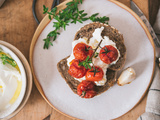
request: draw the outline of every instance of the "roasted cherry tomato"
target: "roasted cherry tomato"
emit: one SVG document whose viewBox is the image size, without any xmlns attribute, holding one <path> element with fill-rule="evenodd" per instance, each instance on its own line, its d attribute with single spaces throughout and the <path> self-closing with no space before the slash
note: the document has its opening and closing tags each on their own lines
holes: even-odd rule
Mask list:
<svg viewBox="0 0 160 120">
<path fill-rule="evenodd" d="M 97 93 L 95 90 L 95 83 L 91 81 L 83 80 L 85 81 L 83 81 L 78 85 L 77 89 L 77 93 L 80 97 L 85 98 L 90 98 L 94 97 Z"/>
<path fill-rule="evenodd" d="M 93 53 L 92 47 L 87 45 L 84 43 L 80 43 L 76 44 L 76 45 L 73 50 L 73 53 L 76 59 L 84 61 L 82 60 L 84 60 L 88 57 L 87 56 L 91 57 Z"/>
<path fill-rule="evenodd" d="M 104 74 L 103 70 L 99 67 L 95 66 L 96 67 L 92 67 L 92 69 L 89 69 L 86 74 L 86 76 L 85 74 L 86 80 L 93 81 L 98 81 L 102 80 Z"/>
<path fill-rule="evenodd" d="M 100 51 L 100 52 L 99 56 L 102 61 L 107 64 L 109 64 L 116 60 L 118 56 L 118 52 L 116 48 L 110 45 L 107 45 L 103 47 Z"/>
<path fill-rule="evenodd" d="M 78 63 L 79 65 L 79 60 L 75 59 L 71 61 L 71 64 L 69 68 L 68 72 L 71 76 L 76 78 L 80 78 L 84 76 L 85 76 L 87 69 L 83 66 L 79 66 Z"/>
</svg>

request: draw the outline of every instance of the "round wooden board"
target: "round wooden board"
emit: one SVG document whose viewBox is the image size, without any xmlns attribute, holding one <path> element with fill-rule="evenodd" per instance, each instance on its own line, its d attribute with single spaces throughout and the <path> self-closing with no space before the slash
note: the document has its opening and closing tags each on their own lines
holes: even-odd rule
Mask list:
<svg viewBox="0 0 160 120">
<path fill-rule="evenodd" d="M 0 39 L 0 44 L 7 47 L 8 48 L 14 52 L 19 58 L 24 66 L 24 68 L 26 72 L 26 78 L 27 76 L 26 83 L 26 89 L 24 97 L 21 104 L 19 106 L 14 112 L 5 118 L 3 119 L 5 120 L 9 119 L 14 116 L 24 107 L 28 100 L 31 93 L 32 87 L 32 81 L 33 83 L 32 79 L 32 75 L 30 67 L 28 62 L 24 56 L 17 48 L 10 44 L 4 41 L 1 41 Z"/>
<path fill-rule="evenodd" d="M 48 15 L 46 15 L 40 24 L 35 32 L 34 36 L 33 37 L 30 49 L 30 58 L 31 68 L 33 72 L 34 81 L 36 85 L 36 86 L 41 94 L 48 104 L 56 110 L 65 115 L 69 117 L 73 118 L 75 117 L 72 117 L 62 112 L 52 105 L 45 95 L 43 90 L 34 72 L 33 61 L 33 53 L 35 45 L 39 36 L 43 30 L 48 24 L 51 21 L 48 19 Z M 114 3 L 120 7 L 124 9 L 130 13 L 140 24 L 145 31 L 145 32 L 149 39 L 153 47 L 155 49 L 154 44 L 151 36 L 148 30 L 142 20 L 129 8 L 119 2 L 112 0 L 108 0 Z M 68 0 L 64 2 L 58 6 L 57 5 L 58 9 L 58 10 L 63 9 L 65 8 L 65 4 L 69 1 L 70 1 L 72 0 Z M 155 63 L 155 62 L 154 62 L 153 66 L 153 71 L 154 73 Z M 150 84 L 153 77 L 153 73 L 152 74 L 150 82 Z M 142 99 L 145 94 L 140 98 Z M 154 56 L 155 56 L 155 55 L 155 51 L 154 49 Z M 154 60 L 155 61 L 155 58 L 156 57 L 154 57 Z M 149 85 L 148 86 L 149 88 Z"/>
</svg>

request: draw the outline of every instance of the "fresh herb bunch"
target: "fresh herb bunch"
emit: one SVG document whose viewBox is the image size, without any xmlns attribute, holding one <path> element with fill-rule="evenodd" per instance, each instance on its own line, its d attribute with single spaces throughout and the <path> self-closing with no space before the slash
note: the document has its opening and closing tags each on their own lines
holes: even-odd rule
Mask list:
<svg viewBox="0 0 160 120">
<path fill-rule="evenodd" d="M 17 64 L 16 64 L 15 60 L 14 60 L 6 55 L 4 54 L 2 54 L 2 56 L 0 58 L 1 59 L 3 64 L 5 65 L 7 63 L 13 66 L 14 67 L 16 67 Z"/>
<path fill-rule="evenodd" d="M 53 17 L 56 21 L 57 22 L 53 22 L 53 26 L 55 29 L 49 33 L 45 39 L 43 39 L 45 43 L 44 44 L 43 48 L 46 49 L 48 49 L 50 45 L 53 46 L 53 44 L 52 42 L 56 40 L 57 36 L 60 34 L 59 31 L 62 27 L 64 30 L 67 28 L 65 27 L 69 25 L 69 23 L 73 23 L 76 24 L 77 22 L 82 23 L 84 22 L 82 21 L 85 21 L 89 19 L 94 22 L 98 22 L 107 23 L 108 25 L 109 18 L 105 16 L 103 17 L 97 17 L 98 13 L 96 13 L 92 15 L 89 17 L 87 17 L 87 13 L 84 13 L 84 10 L 80 10 L 79 11 L 78 6 L 81 2 L 82 5 L 82 0 L 74 0 L 72 1 L 67 3 L 66 5 L 67 7 L 63 10 L 62 10 L 57 13 L 57 7 L 54 8 L 50 11 L 48 11 L 48 6 L 47 8 L 44 4 L 43 7 L 43 14 L 46 14 L 46 12 L 49 16 L 50 21 Z"/>
</svg>

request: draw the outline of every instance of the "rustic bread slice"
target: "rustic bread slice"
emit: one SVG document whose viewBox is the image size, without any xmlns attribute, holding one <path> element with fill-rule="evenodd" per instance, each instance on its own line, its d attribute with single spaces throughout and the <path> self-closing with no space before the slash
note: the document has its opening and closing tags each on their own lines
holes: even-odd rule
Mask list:
<svg viewBox="0 0 160 120">
<path fill-rule="evenodd" d="M 116 81 L 117 71 L 121 69 L 123 66 L 125 62 L 126 56 L 126 48 L 125 48 L 123 36 L 119 31 L 112 27 L 106 24 L 99 23 L 97 22 L 93 22 L 95 23 L 91 23 L 87 25 L 86 25 L 79 30 L 76 34 L 74 40 L 79 40 L 77 39 L 85 37 L 89 39 L 88 40 L 92 37 L 92 34 L 96 28 L 100 28 L 100 27 L 104 26 L 104 30 L 102 32 L 102 37 L 107 36 L 116 43 L 117 48 L 120 52 L 120 56 L 121 55 L 119 59 L 115 65 L 111 65 L 107 70 L 106 74 L 107 78 L 107 82 L 102 86 L 96 86 L 97 95 L 98 95 L 107 90 L 112 86 L 113 86 Z M 64 78 L 66 82 L 75 94 L 77 94 L 77 86 L 78 86 L 80 82 L 79 81 L 74 79 L 68 72 L 69 68 L 67 64 L 67 59 L 69 56 L 65 58 L 58 62 L 57 66 L 58 70 L 63 78 Z"/>
<path fill-rule="evenodd" d="M 58 62 L 57 66 L 58 70 L 63 78 L 64 78 L 66 82 L 75 94 L 77 94 L 77 86 L 78 86 L 80 82 L 76 80 L 71 76 L 70 75 L 68 72 L 69 68 L 67 64 L 67 58 L 69 57 L 67 57 L 63 59 L 59 62 Z M 117 72 L 110 69 L 108 69 L 106 75 L 107 73 L 107 81 L 104 86 L 96 86 L 97 95 L 98 95 L 107 90 L 112 86 L 113 86 L 116 81 L 116 78 Z"/>
<path fill-rule="evenodd" d="M 89 39 L 88 40 L 92 37 L 92 34 L 96 28 L 101 28 L 103 25 L 104 29 L 105 30 L 103 30 L 101 35 L 103 36 L 101 37 L 108 36 L 109 38 L 109 39 L 116 43 L 117 48 L 120 52 L 120 57 L 116 64 L 111 65 L 109 68 L 116 71 L 122 69 L 122 68 L 124 65 L 126 57 L 126 48 L 124 44 L 124 41 L 123 36 L 118 30 L 113 27 L 110 26 L 106 24 L 95 22 L 88 24 L 81 28 L 76 34 L 74 40 L 79 40 L 77 39 L 85 37 Z"/>
</svg>

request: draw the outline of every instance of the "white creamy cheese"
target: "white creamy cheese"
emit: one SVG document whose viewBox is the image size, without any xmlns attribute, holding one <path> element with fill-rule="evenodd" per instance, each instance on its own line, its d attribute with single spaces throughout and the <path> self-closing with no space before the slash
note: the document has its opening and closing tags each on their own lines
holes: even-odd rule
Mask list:
<svg viewBox="0 0 160 120">
<path fill-rule="evenodd" d="M 72 52 L 70 56 L 67 60 L 67 65 L 70 66 L 70 62 L 74 59 L 75 59 L 74 55 L 73 54 L 73 50 L 76 45 L 76 44 L 80 43 L 84 43 L 87 44 L 86 40 L 83 38 L 79 38 L 79 39 L 72 42 Z"/>
<path fill-rule="evenodd" d="M 79 81 L 79 82 L 83 82 L 81 81 L 86 80 L 86 77 L 85 76 L 81 78 L 73 78 Z"/>
<path fill-rule="evenodd" d="M 118 60 L 120 56 L 120 53 L 116 46 L 116 42 L 115 44 L 112 40 L 110 40 L 108 36 L 104 36 L 104 38 L 102 38 L 101 34 L 104 28 L 105 27 L 102 27 L 100 28 L 95 29 L 95 30 L 92 35 L 94 37 L 90 38 L 90 39 L 88 44 L 87 43 L 85 38 L 79 38 L 79 39 L 72 42 L 72 52 L 70 56 L 67 60 L 67 65 L 70 66 L 71 61 L 76 58 L 74 57 L 73 53 L 73 50 L 76 44 L 80 43 L 84 43 L 88 45 L 92 47 L 94 49 L 96 48 L 101 40 L 103 40 L 100 45 L 102 47 L 104 47 L 106 45 L 111 45 L 117 49 L 118 53 L 118 55 L 117 60 L 116 60 L 109 65 L 105 63 L 102 61 L 101 60 L 98 55 L 95 59 L 93 56 L 92 61 L 95 66 L 97 66 L 101 67 L 104 73 L 103 79 L 99 81 L 95 81 L 95 84 L 98 86 L 103 86 L 106 82 L 107 81 L 106 77 L 106 73 L 107 69 L 110 65 L 115 64 Z M 81 81 L 86 79 L 85 76 L 84 77 L 77 79 L 79 78 L 74 78 L 77 80 L 80 82 L 81 82 Z M 96 52 L 99 53 L 101 49 L 100 47 L 99 47 Z M 91 66 L 93 65 L 91 64 L 90 64 Z"/>
<path fill-rule="evenodd" d="M 9 107 L 17 98 L 17 95 L 19 95 L 19 91 L 21 90 L 21 85 L 22 81 L 21 79 L 21 75 L 17 69 L 8 64 L 3 65 L 1 58 L 0 61 L 0 111 L 5 109 Z"/>
</svg>

